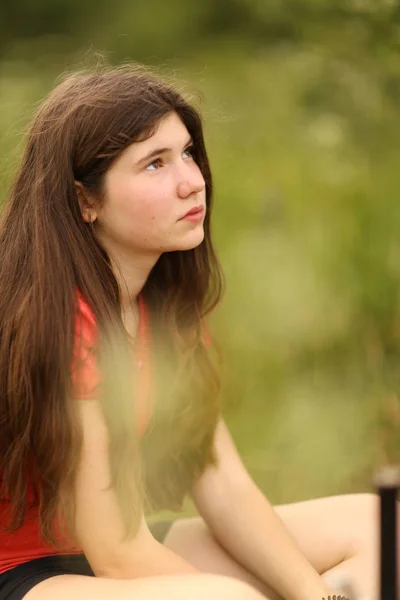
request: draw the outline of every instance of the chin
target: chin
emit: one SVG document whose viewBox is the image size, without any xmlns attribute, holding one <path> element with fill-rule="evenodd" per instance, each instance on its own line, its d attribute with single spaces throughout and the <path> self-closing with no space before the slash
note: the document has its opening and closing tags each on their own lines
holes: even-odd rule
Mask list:
<svg viewBox="0 0 400 600">
<path fill-rule="evenodd" d="M 202 227 L 197 230 L 198 231 L 193 231 L 188 235 L 178 241 L 174 244 L 174 248 L 170 250 L 179 251 L 191 250 L 197 247 L 203 242 L 204 238 L 204 231 Z"/>
<path fill-rule="evenodd" d="M 191 235 L 187 235 L 186 246 L 181 249 L 183 250 L 187 249 L 188 250 L 193 249 L 200 245 L 203 241 L 205 236 L 203 227 L 201 226 L 196 230 L 192 230 Z"/>
</svg>

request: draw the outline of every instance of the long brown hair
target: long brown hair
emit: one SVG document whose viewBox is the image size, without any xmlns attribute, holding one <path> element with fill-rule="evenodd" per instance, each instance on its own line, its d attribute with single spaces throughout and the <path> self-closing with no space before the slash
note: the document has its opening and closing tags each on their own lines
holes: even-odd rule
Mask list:
<svg viewBox="0 0 400 600">
<path fill-rule="evenodd" d="M 217 304 L 221 293 L 221 274 L 210 236 L 210 219 L 212 200 L 212 182 L 199 113 L 171 84 L 133 64 L 116 68 L 100 68 L 68 74 L 41 105 L 30 128 L 25 153 L 2 217 L 0 237 L 0 473 L 3 481 L 2 493 L 11 496 L 13 510 L 12 529 L 21 527 L 28 509 L 27 480 L 32 484 L 39 507 L 40 528 L 45 539 L 54 542 L 53 524 L 63 499 L 73 507 L 71 489 L 76 473 L 81 441 L 71 401 L 70 365 L 72 360 L 77 289 L 81 291 L 94 312 L 99 328 L 105 331 L 112 325 L 122 330 L 120 315 L 120 291 L 107 254 L 82 216 L 74 182 L 79 181 L 91 192 L 101 197 L 104 175 L 122 151 L 132 143 L 150 137 L 163 117 L 175 110 L 193 138 L 195 158 L 206 181 L 207 214 L 204 222 L 205 239 L 196 249 L 162 254 L 142 290 L 150 312 L 157 359 L 157 406 L 152 424 L 141 443 L 147 496 L 152 507 L 176 507 L 197 477 L 212 460 L 212 440 L 218 416 L 218 376 L 202 337 L 202 319 Z M 112 481 L 127 481 L 130 461 L 137 461 L 137 445 L 129 441 L 130 436 L 106 414 L 110 437 Z M 135 493 L 132 486 L 121 484 L 118 495 L 120 503 L 133 508 L 125 523 L 137 526 L 133 504 Z M 163 410 L 167 394 L 172 410 Z M 164 384 L 167 380 L 171 383 L 168 395 Z"/>
</svg>

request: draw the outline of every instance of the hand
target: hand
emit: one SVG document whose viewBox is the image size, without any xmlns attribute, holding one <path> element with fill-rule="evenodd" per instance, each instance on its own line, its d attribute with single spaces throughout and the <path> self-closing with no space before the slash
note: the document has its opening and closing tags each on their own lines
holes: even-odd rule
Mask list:
<svg viewBox="0 0 400 600">
<path fill-rule="evenodd" d="M 324 575 L 323 578 L 328 590 L 328 596 L 325 596 L 325 598 L 333 600 L 336 594 L 336 600 L 355 600 L 360 597 L 351 580 L 346 574 L 340 573 L 329 573 L 328 575 Z"/>
</svg>

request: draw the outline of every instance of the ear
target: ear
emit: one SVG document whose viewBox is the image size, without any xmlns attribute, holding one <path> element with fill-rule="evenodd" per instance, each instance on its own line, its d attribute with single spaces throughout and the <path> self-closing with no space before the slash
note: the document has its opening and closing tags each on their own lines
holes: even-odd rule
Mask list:
<svg viewBox="0 0 400 600">
<path fill-rule="evenodd" d="M 80 181 L 75 180 L 75 184 L 77 196 L 83 220 L 88 223 L 94 223 L 97 218 L 97 211 L 95 207 L 95 200 L 85 187 Z"/>
</svg>

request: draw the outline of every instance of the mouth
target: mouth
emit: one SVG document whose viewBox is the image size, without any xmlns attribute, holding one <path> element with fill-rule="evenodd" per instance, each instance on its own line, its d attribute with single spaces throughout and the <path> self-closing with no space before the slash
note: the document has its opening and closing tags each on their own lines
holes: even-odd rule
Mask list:
<svg viewBox="0 0 400 600">
<path fill-rule="evenodd" d="M 190 210 L 182 217 L 178 220 L 186 220 L 184 219 L 191 220 L 199 220 L 203 217 L 204 211 L 204 207 L 201 205 L 197 205 L 199 206 L 196 206 Z"/>
</svg>

